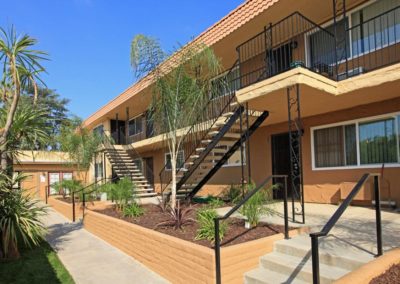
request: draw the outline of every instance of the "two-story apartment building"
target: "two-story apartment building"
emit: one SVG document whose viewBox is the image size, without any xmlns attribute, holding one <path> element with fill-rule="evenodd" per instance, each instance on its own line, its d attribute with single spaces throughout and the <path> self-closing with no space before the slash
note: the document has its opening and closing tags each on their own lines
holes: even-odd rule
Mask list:
<svg viewBox="0 0 400 284">
<path fill-rule="evenodd" d="M 210 95 L 206 117 L 195 126 L 182 129 L 182 134 L 187 136 L 179 158 L 183 169 L 179 170 L 178 192 L 190 197 L 196 194 L 217 194 L 229 185 L 251 179 L 258 183 L 271 174 L 288 174 L 291 193 L 307 202 L 338 203 L 345 191 L 347 183 L 355 182 L 366 172 L 381 172 L 382 199 L 400 204 L 400 0 L 355 0 L 331 1 L 248 0 L 194 39 L 213 48 L 226 71 L 214 80 L 227 83 L 228 88 L 222 88 L 219 93 Z M 147 76 L 134 84 L 85 120 L 86 127 L 109 134 L 115 142 L 103 153 L 99 153 L 93 168 L 93 176 L 100 177 L 129 174 L 143 185 L 143 190 L 151 195 L 153 187 L 157 192 L 167 189 L 170 181 L 169 155 L 164 147 L 162 134 L 156 133 L 147 113 L 152 95 L 151 89 L 152 77 Z M 373 199 L 367 187 L 361 199 L 368 201 Z"/>
</svg>

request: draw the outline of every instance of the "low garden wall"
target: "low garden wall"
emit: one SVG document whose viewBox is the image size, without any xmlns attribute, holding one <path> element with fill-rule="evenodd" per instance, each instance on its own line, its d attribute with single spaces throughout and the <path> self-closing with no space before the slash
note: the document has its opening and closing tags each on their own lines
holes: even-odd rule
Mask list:
<svg viewBox="0 0 400 284">
<path fill-rule="evenodd" d="M 54 209 L 71 221 L 73 220 L 73 214 L 72 207 L 73 207 L 72 203 L 65 202 L 56 198 L 57 197 L 51 196 L 48 199 L 48 205 L 52 206 Z M 97 209 L 104 208 L 109 205 L 107 202 L 101 201 L 88 201 L 85 208 L 90 209 L 96 208 Z M 76 220 L 78 220 L 83 217 L 82 203 L 76 201 L 75 206 L 75 216 Z"/>
<path fill-rule="evenodd" d="M 342 284 L 363 283 L 369 283 L 372 279 L 381 275 L 393 265 L 400 263 L 400 249 L 398 248 L 385 253 L 381 256 L 370 262 L 353 271 L 333 283 L 338 284 Z"/>
<path fill-rule="evenodd" d="M 149 229 L 121 220 L 88 210 L 85 214 L 84 224 L 84 228 L 95 235 L 128 254 L 168 280 L 174 283 L 215 283 L 215 265 L 214 250 L 200 245 L 196 244 Z M 236 245 L 221 248 L 221 270 L 223 283 L 242 283 L 244 273 L 258 266 L 259 258 L 263 255 L 272 251 L 274 242 L 284 238 L 283 234 L 278 234 L 272 236 Z M 307 229 L 291 230 L 291 236 Z"/>
<path fill-rule="evenodd" d="M 48 205 L 52 206 L 53 208 L 68 219 L 72 221 L 73 220 L 72 203 L 62 202 L 64 201 L 59 200 L 52 196 L 48 198 Z M 82 218 L 82 211 L 80 208 L 80 204 L 75 204 L 75 212 L 76 220 L 78 220 L 81 216 Z"/>
</svg>

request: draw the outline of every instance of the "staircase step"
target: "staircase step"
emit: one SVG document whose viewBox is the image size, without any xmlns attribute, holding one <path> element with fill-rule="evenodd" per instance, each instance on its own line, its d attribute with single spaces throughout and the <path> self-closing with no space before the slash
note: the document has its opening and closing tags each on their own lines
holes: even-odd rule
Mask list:
<svg viewBox="0 0 400 284">
<path fill-rule="evenodd" d="M 375 258 L 373 255 L 358 249 L 351 245 L 333 237 L 326 237 L 324 238 L 320 238 L 319 243 L 319 255 L 320 263 L 331 265 L 345 269 L 354 270 Z M 304 257 L 311 252 L 311 238 L 307 235 L 303 235 L 287 240 L 281 240 L 274 243 L 274 250 L 280 253 L 285 253 L 297 257 Z"/>
<path fill-rule="evenodd" d="M 152 197 L 157 196 L 157 193 L 153 192 L 149 193 L 143 193 L 137 194 L 137 197 L 141 198 Z"/>
<path fill-rule="evenodd" d="M 312 271 L 311 254 L 309 254 L 304 258 L 297 257 L 277 252 L 272 252 L 260 258 L 261 267 L 270 270 L 275 271 L 278 273 L 289 275 L 296 273 L 296 278 L 305 281 L 312 282 Z M 331 283 L 337 279 L 350 272 L 350 271 L 345 269 L 332 266 L 320 263 L 320 283 Z"/>
<path fill-rule="evenodd" d="M 227 112 L 221 115 L 223 117 L 229 117 L 233 115 L 235 113 L 231 112 Z"/>
<path fill-rule="evenodd" d="M 275 284 L 279 283 L 302 284 L 306 284 L 311 283 L 292 277 L 290 274 L 289 276 L 284 274 L 279 273 L 268 269 L 260 268 L 256 268 L 258 269 L 255 269 L 245 273 L 244 282 L 246 284 Z"/>
</svg>

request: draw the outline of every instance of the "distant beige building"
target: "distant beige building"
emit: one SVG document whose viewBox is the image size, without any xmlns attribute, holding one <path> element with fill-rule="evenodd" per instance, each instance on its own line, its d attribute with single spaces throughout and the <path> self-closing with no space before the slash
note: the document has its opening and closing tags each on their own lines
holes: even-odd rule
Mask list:
<svg viewBox="0 0 400 284">
<path fill-rule="evenodd" d="M 55 182 L 73 178 L 80 179 L 81 174 L 76 171 L 76 167 L 70 162 L 68 154 L 63 152 L 47 151 L 21 151 L 18 155 L 14 165 L 14 172 L 21 172 L 27 175 L 27 178 L 22 182 L 21 187 L 35 197 L 45 198 L 45 191 L 46 189 L 50 195 L 56 193 L 54 189 L 50 185 Z"/>
</svg>

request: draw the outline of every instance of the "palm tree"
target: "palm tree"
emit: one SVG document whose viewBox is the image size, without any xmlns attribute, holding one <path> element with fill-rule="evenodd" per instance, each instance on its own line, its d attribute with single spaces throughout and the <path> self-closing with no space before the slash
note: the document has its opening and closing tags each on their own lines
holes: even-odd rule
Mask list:
<svg viewBox="0 0 400 284">
<path fill-rule="evenodd" d="M 153 39 L 142 35 L 138 35 L 132 40 L 131 47 L 131 64 L 137 77 L 142 77 L 147 73 L 154 79 L 153 98 L 150 112 L 152 116 L 151 118 L 159 132 L 164 133 L 166 143 L 171 159 L 171 206 L 174 210 L 176 201 L 176 184 L 177 182 L 176 173 L 182 165 L 178 162 L 178 156 L 182 149 L 184 136 L 180 135 L 178 131 L 183 128 L 196 123 L 200 114 L 204 112 L 204 108 L 210 87 L 210 79 L 217 75 L 220 70 L 220 63 L 212 49 L 202 44 L 192 44 L 184 47 L 171 56 L 169 65 L 160 63 L 166 56 L 159 43 Z"/>
<path fill-rule="evenodd" d="M 10 87 L 6 98 L 10 100 L 8 103 L 8 110 L 5 122 L 0 132 L 0 167 L 3 172 L 10 171 L 12 164 L 7 152 L 8 140 L 21 94 L 26 87 L 34 81 L 40 80 L 39 73 L 46 71 L 39 61 L 46 60 L 46 52 L 33 49 L 37 42 L 37 40 L 27 35 L 17 36 L 15 29 L 12 26 L 8 32 L 0 27 L 0 62 L 3 66 L 2 85 Z"/>
</svg>

